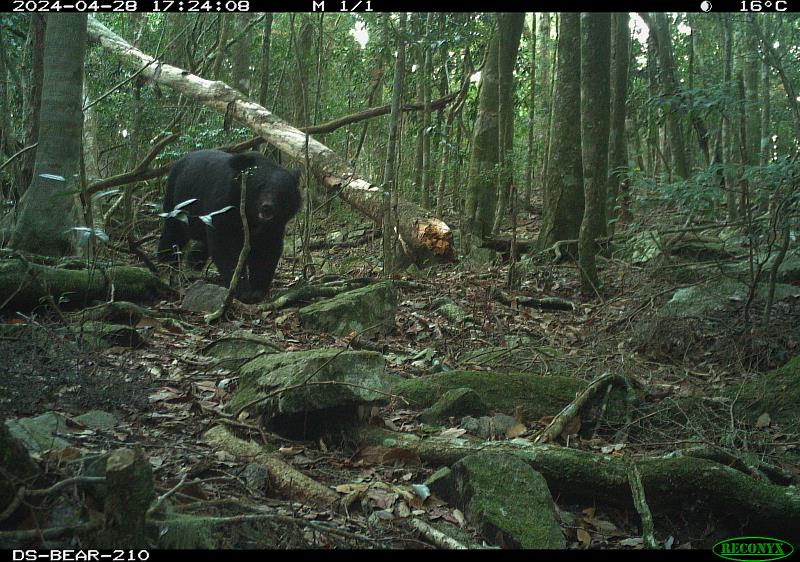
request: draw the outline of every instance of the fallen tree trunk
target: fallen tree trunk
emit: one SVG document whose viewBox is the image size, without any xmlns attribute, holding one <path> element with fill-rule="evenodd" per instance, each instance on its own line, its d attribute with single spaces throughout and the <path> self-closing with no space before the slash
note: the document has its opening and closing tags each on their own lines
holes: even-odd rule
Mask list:
<svg viewBox="0 0 800 562">
<path fill-rule="evenodd" d="M 308 140 L 308 158 L 313 174 L 327 190 L 338 193 L 346 202 L 366 215 L 378 224 L 382 223 L 383 208 L 382 189 L 356 174 L 346 162 L 326 146 L 286 123 L 271 112 L 247 98 L 223 82 L 204 79 L 180 68 L 162 63 L 135 48 L 91 17 L 87 26 L 90 39 L 128 62 L 145 66 L 140 76 L 170 87 L 195 100 L 225 113 L 226 119 L 235 119 L 246 124 L 271 144 L 290 156 L 304 162 L 306 155 L 306 140 Z M 406 254 L 412 262 L 421 264 L 451 260 L 454 256 L 452 231 L 445 223 L 413 203 L 399 201 L 395 218 L 395 231 Z"/>
<path fill-rule="evenodd" d="M 133 267 L 121 266 L 90 270 L 82 269 L 63 269 L 35 264 L 19 259 L 10 259 L 0 262 L 0 310 L 7 308 L 22 310 L 29 310 L 41 303 L 43 297 L 47 298 L 51 297 L 60 305 L 70 309 L 88 302 L 109 300 L 112 296 L 115 300 L 140 301 L 151 301 L 172 296 L 172 290 L 146 269 Z"/>
<path fill-rule="evenodd" d="M 662 457 L 636 459 L 649 506 L 655 511 L 705 506 L 721 517 L 732 517 L 747 530 L 792 535 L 800 526 L 800 495 L 796 488 L 779 486 L 755 479 L 733 468 L 706 459 L 687 457 Z M 422 439 L 412 434 L 389 431 L 365 425 L 357 430 L 357 440 L 363 445 L 381 445 L 389 438 L 395 445 L 415 453 L 424 462 L 432 466 L 451 465 L 471 453 L 491 451 L 519 456 L 544 477 L 553 496 L 567 500 L 594 501 L 632 509 L 634 505 L 628 478 L 629 469 L 626 459 L 574 449 L 516 441 L 489 441 L 461 438 L 456 439 L 432 436 Z"/>
</svg>

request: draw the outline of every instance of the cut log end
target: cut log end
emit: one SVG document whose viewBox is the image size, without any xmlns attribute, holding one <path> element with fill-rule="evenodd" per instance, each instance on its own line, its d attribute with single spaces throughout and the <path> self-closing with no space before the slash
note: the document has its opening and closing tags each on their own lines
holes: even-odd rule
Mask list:
<svg viewBox="0 0 800 562">
<path fill-rule="evenodd" d="M 455 257 L 453 238 L 452 232 L 446 224 L 437 219 L 422 219 L 416 223 L 417 239 L 420 245 L 430 252 L 434 257 L 437 262 L 452 261 Z"/>
</svg>

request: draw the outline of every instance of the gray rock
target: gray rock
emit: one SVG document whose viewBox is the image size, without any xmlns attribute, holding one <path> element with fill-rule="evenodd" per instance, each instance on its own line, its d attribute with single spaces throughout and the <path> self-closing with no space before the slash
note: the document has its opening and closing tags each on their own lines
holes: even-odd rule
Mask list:
<svg viewBox="0 0 800 562">
<path fill-rule="evenodd" d="M 245 330 L 239 330 L 215 341 L 203 348 L 203 354 L 217 359 L 220 367 L 232 370 L 236 370 L 243 364 L 264 353 L 273 353 L 283 351 L 280 347 L 265 337 L 257 335 Z"/>
<path fill-rule="evenodd" d="M 113 414 L 99 410 L 92 410 L 74 418 L 75 421 L 90 428 L 97 429 L 111 429 L 117 425 L 117 419 Z"/>
<path fill-rule="evenodd" d="M 187 288 L 181 307 L 186 310 L 194 312 L 213 312 L 220 308 L 224 302 L 228 292 L 228 288 L 204 282 L 206 281 L 198 280 Z"/>
<path fill-rule="evenodd" d="M 40 454 L 48 450 L 60 451 L 68 447 L 71 443 L 57 435 L 67 433 L 66 417 L 56 412 L 48 412 L 32 418 L 8 419 L 5 424 L 12 436 L 20 440 L 31 454 Z"/>
<path fill-rule="evenodd" d="M 243 365 L 240 369 L 239 386 L 229 405 L 230 412 L 248 404 L 256 406 L 265 424 L 279 432 L 291 436 L 321 433 L 332 429 L 339 424 L 353 423 L 359 419 L 359 407 L 381 403 L 387 399 L 394 376 L 386 371 L 385 360 L 379 353 L 364 351 L 344 351 L 336 349 L 320 349 L 307 351 L 263 355 Z"/>
<path fill-rule="evenodd" d="M 378 334 L 388 334 L 394 329 L 397 299 L 393 284 L 386 281 L 342 293 L 330 299 L 315 303 L 300 309 L 299 315 L 303 328 L 344 336 L 352 332 L 368 337 Z"/>
<path fill-rule="evenodd" d="M 269 485 L 269 475 L 267 470 L 262 465 L 255 463 L 250 463 L 245 468 L 242 473 L 246 486 L 253 492 L 259 494 L 264 494 L 268 491 Z"/>
<path fill-rule="evenodd" d="M 467 416 L 463 418 L 460 427 L 472 434 L 483 439 L 501 439 L 505 438 L 507 431 L 519 422 L 514 417 L 500 413 L 493 416 L 482 416 L 478 418 Z"/>
</svg>

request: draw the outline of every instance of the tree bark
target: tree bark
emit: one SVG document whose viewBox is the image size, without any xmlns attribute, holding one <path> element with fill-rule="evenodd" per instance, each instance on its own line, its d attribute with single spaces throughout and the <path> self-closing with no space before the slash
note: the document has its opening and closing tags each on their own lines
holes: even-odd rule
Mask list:
<svg viewBox="0 0 800 562">
<path fill-rule="evenodd" d="M 536 69 L 537 63 L 536 48 L 537 34 L 536 30 L 537 24 L 537 18 L 535 12 L 531 21 L 530 34 L 529 86 L 528 113 L 527 125 L 528 129 L 527 143 L 526 162 L 524 181 L 524 203 L 530 205 L 533 188 L 534 171 L 535 161 L 535 134 L 536 126 L 535 122 L 536 94 Z"/>
<path fill-rule="evenodd" d="M 401 13 L 398 25 L 397 44 L 397 57 L 395 63 L 391 104 L 392 110 L 389 125 L 389 131 L 383 179 L 383 184 L 385 192 L 382 198 L 384 218 L 382 222 L 391 224 L 392 218 L 391 205 L 392 195 L 395 190 L 396 170 L 397 143 L 400 114 L 399 108 L 401 103 L 405 71 L 405 34 L 406 13 Z M 384 274 L 388 275 L 392 272 L 394 265 L 394 249 L 391 244 L 390 228 L 384 228 L 382 233 L 383 239 L 384 265 Z"/>
<path fill-rule="evenodd" d="M 29 41 L 30 55 L 30 77 L 24 93 L 24 146 L 31 146 L 38 141 L 40 112 L 43 83 L 43 69 L 44 45 L 46 25 L 45 14 L 32 13 L 30 17 Z M 33 149 L 21 156 L 17 183 L 20 197 L 26 192 L 32 181 L 37 149 Z"/>
<path fill-rule="evenodd" d="M 609 13 L 592 12 L 581 14 L 581 139 L 585 201 L 583 218 L 580 229 L 578 246 L 581 286 L 586 293 L 600 287 L 595 258 L 596 251 L 595 238 L 606 235 L 606 185 L 608 170 L 609 105 L 610 101 L 610 40 L 611 18 Z"/>
<path fill-rule="evenodd" d="M 612 45 L 610 107 L 611 107 L 610 122 L 608 163 L 610 170 L 607 198 L 607 211 L 606 216 L 612 218 L 608 226 L 609 232 L 614 233 L 618 193 L 624 188 L 628 164 L 628 158 L 626 128 L 626 107 L 629 62 L 630 56 L 629 50 L 631 37 L 628 25 L 629 17 L 627 13 L 612 13 L 611 31 Z"/>
<path fill-rule="evenodd" d="M 538 241 L 540 250 L 547 249 L 558 241 L 578 238 L 584 206 L 583 173 L 581 151 L 576 148 L 581 146 L 581 132 L 579 116 L 581 107 L 580 98 L 580 50 L 581 46 L 580 15 L 576 13 L 560 13 L 556 76 L 552 105 L 553 109 L 547 181 L 547 203 L 543 209 L 542 227 Z"/>
<path fill-rule="evenodd" d="M 497 179 L 496 168 L 499 162 L 499 131 L 498 64 L 499 32 L 495 31 L 489 43 L 485 63 L 482 70 L 477 112 L 475 120 L 470 156 L 468 182 L 466 227 L 469 232 L 482 238 L 491 235 L 497 199 Z"/>
<path fill-rule="evenodd" d="M 662 13 L 641 14 L 654 37 L 659 64 L 659 70 L 658 75 L 661 87 L 662 95 L 670 98 L 676 96 L 679 90 L 678 83 L 676 78 L 669 24 L 666 14 Z M 670 106 L 665 110 L 668 132 L 668 138 L 672 155 L 674 172 L 681 178 L 685 179 L 689 177 L 689 167 L 687 161 L 683 131 L 678 112 Z"/>
<path fill-rule="evenodd" d="M 207 80 L 170 65 L 157 63 L 155 59 L 132 47 L 121 38 L 92 18 L 89 21 L 89 34 L 93 40 L 130 63 L 149 66 L 141 73 L 147 78 L 176 89 L 185 95 L 213 108 L 226 113 L 249 126 L 268 142 L 285 153 L 299 160 L 305 160 L 306 134 L 289 125 L 267 109 L 248 99 L 222 82 Z M 311 171 L 327 190 L 337 193 L 349 204 L 379 224 L 383 221 L 382 189 L 355 173 L 352 168 L 330 149 L 313 138 L 308 138 L 308 154 Z M 452 233 L 447 225 L 412 203 L 400 201 L 397 210 L 400 242 L 410 259 L 416 263 L 453 259 Z"/>
<path fill-rule="evenodd" d="M 498 79 L 499 153 L 501 171 L 499 182 L 498 203 L 492 229 L 493 234 L 498 232 L 505 216 L 514 180 L 513 151 L 515 106 L 514 99 L 514 71 L 525 17 L 525 13 L 505 13 L 498 15 L 499 26 L 498 65 Z"/>
<path fill-rule="evenodd" d="M 272 28 L 274 13 L 265 13 L 264 28 L 262 38 L 260 66 L 261 75 L 259 93 L 259 105 L 266 106 L 267 98 L 269 88 L 270 72 L 270 61 L 271 39 Z"/>
<path fill-rule="evenodd" d="M 51 14 L 48 19 L 44 50 L 43 79 L 47 87 L 43 92 L 40 113 L 39 142 L 31 187 L 21 199 L 19 217 L 10 242 L 12 248 L 48 255 L 62 256 L 72 254 L 76 250 L 74 233 L 68 231 L 78 222 L 77 188 L 79 184 L 77 177 L 81 160 L 81 147 L 83 118 L 81 97 L 83 77 L 83 64 L 86 47 L 86 16 L 81 14 Z"/>
</svg>

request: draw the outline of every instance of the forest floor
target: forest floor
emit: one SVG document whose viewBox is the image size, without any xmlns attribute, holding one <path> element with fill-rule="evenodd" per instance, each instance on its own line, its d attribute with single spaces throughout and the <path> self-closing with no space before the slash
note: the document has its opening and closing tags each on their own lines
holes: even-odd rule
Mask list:
<svg viewBox="0 0 800 562">
<path fill-rule="evenodd" d="M 218 421 L 235 385 L 235 374 L 216 367 L 201 348 L 234 330 L 245 329 L 268 337 L 288 351 L 349 346 L 343 338 L 304 331 L 293 308 L 261 313 L 254 307 L 237 303 L 226 321 L 208 326 L 200 315 L 180 310 L 178 302 L 160 302 L 150 310 L 168 313 L 191 329 L 147 329 L 147 344 L 141 348 L 113 347 L 97 353 L 74 347 L 74 340 L 57 333 L 58 318 L 44 307 L 29 315 L 6 315 L 5 321 L 41 326 L 26 339 L 0 338 L 0 362 L 6 369 L 0 380 L 0 418 L 34 416 L 50 410 L 72 417 L 93 409 L 112 412 L 119 422 L 109 431 L 91 429 L 76 423 L 70 428 L 75 449 L 98 452 L 136 445 L 143 448 L 153 469 L 158 494 L 170 489 L 188 474 L 197 483 L 183 487 L 175 499 L 179 502 L 204 502 L 205 512 L 221 516 L 240 513 L 236 505 L 263 504 L 297 520 L 329 522 L 343 532 L 331 535 L 309 527 L 268 521 L 231 525 L 219 546 L 231 548 L 295 547 L 426 548 L 432 546 L 409 526 L 376 521 L 356 511 L 349 516 L 263 495 L 246 487 L 241 473 L 245 463 L 224 452 L 213 452 L 200 436 Z M 522 340 L 542 349 L 556 349 L 576 366 L 570 375 L 588 381 L 605 372 L 617 372 L 673 394 L 715 396 L 722 387 L 737 384 L 752 374 L 747 357 L 735 356 L 736 346 L 714 328 L 684 356 L 673 356 L 668 348 L 639 350 L 638 322 L 666 301 L 679 284 L 652 266 L 638 268 L 612 256 L 600 260 L 602 296 L 580 294 L 577 267 L 570 261 L 526 268 L 521 288 L 506 294 L 534 297 L 559 297 L 575 304 L 574 312 L 549 311 L 503 303 L 494 298 L 494 289 L 504 290 L 509 262 L 475 266 L 463 261 L 399 277 L 414 282 L 400 287 L 395 331 L 379 341 L 395 355 L 414 358 L 390 363 L 390 370 L 404 377 L 417 377 L 433 370 L 465 368 L 465 354 L 483 347 L 509 347 Z M 378 481 L 405 485 L 423 481 L 437 466 L 378 465 L 340 441 L 296 442 L 270 434 L 270 440 L 284 460 L 305 474 L 329 487 Z M 564 529 L 570 548 L 640 548 L 637 515 L 590 505 L 559 505 L 560 510 L 572 512 L 575 524 Z M 315 261 L 359 263 L 341 274 L 346 277 L 379 277 L 380 239 L 360 247 L 314 251 Z M 670 451 L 681 438 L 678 426 L 675 434 L 626 444 L 629 451 L 652 454 Z M 416 412 L 392 404 L 379 414 L 393 427 L 412 432 L 417 427 Z M 472 316 L 468 329 L 438 314 L 431 303 L 446 296 Z M 272 292 L 290 287 L 300 276 L 291 255 L 282 259 Z M 441 504 L 427 510 L 428 520 L 460 526 L 464 517 L 451 507 Z M 708 545 L 708 533 L 700 529 L 674 540 L 674 549 Z M 373 492 L 364 500 L 374 507 L 392 505 L 392 492 Z M 537 215 L 521 220 L 520 238 L 536 238 Z M 548 357 L 544 355 L 516 369 L 548 373 Z M 778 311 L 774 323 L 792 334 L 793 311 Z M 761 350 L 758 368 L 763 371 L 778 364 L 781 358 Z M 546 420 L 527 420 L 526 437 L 543 428 Z M 56 474 L 67 456 L 45 459 Z M 478 544 L 482 539 L 468 527 L 463 530 Z M 590 447 L 575 439 L 569 447 Z M 56 519 L 36 525 L 51 526 L 61 522 Z M 470 369 L 485 368 L 472 362 Z"/>
</svg>

